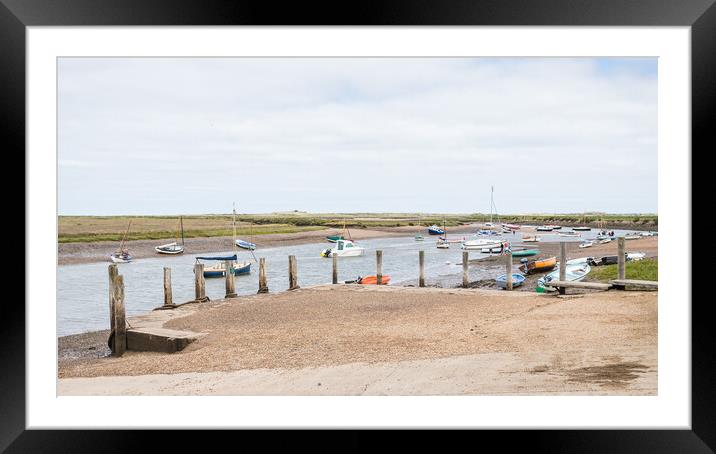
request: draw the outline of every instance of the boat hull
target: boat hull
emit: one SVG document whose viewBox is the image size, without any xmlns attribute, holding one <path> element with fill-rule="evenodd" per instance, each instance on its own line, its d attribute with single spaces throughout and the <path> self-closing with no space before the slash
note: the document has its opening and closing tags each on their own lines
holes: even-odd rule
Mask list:
<svg viewBox="0 0 716 454">
<path fill-rule="evenodd" d="M 126 258 L 117 257 L 113 255 L 110 255 L 110 258 L 113 263 L 128 263 L 132 261 L 134 259 L 130 256 L 125 259 Z"/>
<path fill-rule="evenodd" d="M 524 275 L 517 273 L 512 273 L 512 287 L 518 287 L 522 285 L 526 279 Z M 507 288 L 507 276 L 508 275 L 504 274 L 499 276 L 495 279 L 497 287 L 503 289 Z"/>
<path fill-rule="evenodd" d="M 552 257 L 544 259 L 528 262 L 520 266 L 519 269 L 524 273 L 529 274 L 533 273 L 538 272 L 548 271 L 554 269 L 557 263 L 556 257 Z"/>
<path fill-rule="evenodd" d="M 445 231 L 441 229 L 437 229 L 430 228 L 429 227 L 428 232 L 430 235 L 444 235 Z"/>
<path fill-rule="evenodd" d="M 512 256 L 515 257 L 522 257 L 533 256 L 539 254 L 540 251 L 536 249 L 527 249 L 529 250 L 516 251 L 512 251 Z"/>
<path fill-rule="evenodd" d="M 371 275 L 360 278 L 357 282 L 358 284 L 367 285 L 377 285 L 377 275 Z M 391 277 L 388 275 L 381 275 L 381 285 L 387 285 L 390 281 Z"/>
<path fill-rule="evenodd" d="M 226 270 L 223 265 L 218 265 L 207 268 L 205 268 L 203 274 L 205 278 L 214 278 L 225 277 Z M 251 266 L 251 262 L 245 262 L 247 263 L 235 264 L 233 267 L 233 272 L 234 276 L 250 274 Z"/>
</svg>

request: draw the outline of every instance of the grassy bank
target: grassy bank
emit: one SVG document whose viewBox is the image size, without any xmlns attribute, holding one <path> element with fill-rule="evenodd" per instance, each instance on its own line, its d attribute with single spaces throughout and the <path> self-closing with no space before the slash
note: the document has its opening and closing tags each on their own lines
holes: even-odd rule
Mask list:
<svg viewBox="0 0 716 454">
<path fill-rule="evenodd" d="M 326 228 L 365 228 L 442 225 L 449 227 L 491 220 L 488 214 L 395 213 L 310 213 L 295 211 L 278 213 L 237 215 L 237 234 L 244 236 L 277 233 L 289 233 Z M 129 240 L 174 238 L 179 229 L 179 216 L 59 216 L 58 221 L 58 232 L 59 242 L 120 241 L 131 219 L 132 223 L 128 236 Z M 595 225 L 598 221 L 603 220 L 607 228 L 632 228 L 657 229 L 659 218 L 655 215 L 558 214 L 552 215 L 533 214 L 529 215 L 503 215 L 492 221 L 528 224 Z M 207 237 L 231 235 L 231 215 L 226 214 L 183 216 L 185 237 Z"/>
<path fill-rule="evenodd" d="M 643 260 L 626 263 L 626 279 L 632 279 L 654 281 L 658 281 L 658 259 L 643 259 Z M 593 267 L 589 275 L 590 280 L 606 282 L 613 279 L 617 279 L 618 274 L 617 265 L 608 265 L 600 267 Z"/>
</svg>

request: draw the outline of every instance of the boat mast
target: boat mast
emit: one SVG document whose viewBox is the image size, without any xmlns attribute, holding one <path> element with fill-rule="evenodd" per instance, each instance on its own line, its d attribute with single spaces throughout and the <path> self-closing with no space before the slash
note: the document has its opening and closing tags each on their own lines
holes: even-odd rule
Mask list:
<svg viewBox="0 0 716 454">
<path fill-rule="evenodd" d="M 123 250 L 123 246 L 129 231 L 131 224 L 131 218 L 128 224 L 128 225 L 128 226 L 122 239 L 120 243 L 120 246 L 118 251 L 120 252 Z"/>
<path fill-rule="evenodd" d="M 491 225 L 493 221 L 493 208 L 494 202 L 493 200 L 494 186 L 491 186 L 491 196 L 490 215 L 490 221 Z"/>
<path fill-rule="evenodd" d="M 235 218 L 235 214 L 236 216 L 235 209 L 235 203 L 236 202 L 232 203 L 233 210 L 232 221 L 233 234 L 232 239 L 232 249 L 235 254 L 236 254 L 236 237 Z"/>
<path fill-rule="evenodd" d="M 184 245 L 184 236 L 183 223 L 183 219 L 180 215 L 180 221 L 181 233 L 182 245 Z"/>
</svg>

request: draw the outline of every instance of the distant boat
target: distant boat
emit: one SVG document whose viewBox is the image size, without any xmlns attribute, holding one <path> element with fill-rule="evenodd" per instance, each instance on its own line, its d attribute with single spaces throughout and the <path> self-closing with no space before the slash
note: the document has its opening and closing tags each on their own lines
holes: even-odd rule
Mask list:
<svg viewBox="0 0 716 454">
<path fill-rule="evenodd" d="M 176 243 L 177 242 L 173 242 L 163 245 L 157 246 L 154 248 L 157 253 L 164 254 L 172 255 L 181 254 L 184 252 L 184 246 Z"/>
<path fill-rule="evenodd" d="M 364 248 L 357 246 L 353 241 L 349 240 L 338 240 L 336 243 L 336 247 L 324 249 L 321 253 L 321 257 L 329 257 L 334 256 L 343 257 L 362 256 L 364 253 Z"/>
<path fill-rule="evenodd" d="M 643 237 L 639 234 L 627 234 L 623 236 L 625 240 L 630 240 L 639 239 Z"/>
<path fill-rule="evenodd" d="M 524 236 L 526 237 L 522 237 L 521 241 L 524 242 L 540 242 L 541 240 L 539 237 L 535 236 Z"/>
<path fill-rule="evenodd" d="M 573 230 L 578 231 L 590 231 L 591 229 L 591 227 L 581 226 L 579 227 L 573 227 Z"/>
<path fill-rule="evenodd" d="M 423 235 L 418 231 L 415 236 L 415 241 L 423 241 L 424 239 Z M 419 216 L 418 223 L 418 229 L 421 230 L 420 225 L 421 227 L 421 221 Z"/>
<path fill-rule="evenodd" d="M 184 244 L 184 240 L 183 221 L 181 217 L 180 218 L 181 244 L 178 244 L 178 239 L 174 242 L 158 246 L 154 248 L 157 253 L 163 254 L 174 255 L 181 254 L 185 251 Z"/>
<path fill-rule="evenodd" d="M 599 244 L 603 244 L 608 243 L 612 241 L 612 238 L 608 237 L 607 237 L 599 240 Z"/>
<path fill-rule="evenodd" d="M 540 251 L 537 249 L 528 249 L 524 250 L 520 250 L 512 251 L 512 256 L 515 257 L 522 257 L 533 256 L 539 254 Z"/>
<path fill-rule="evenodd" d="M 122 251 L 117 251 L 110 255 L 110 258 L 112 262 L 117 263 L 127 263 L 132 262 L 133 258 L 127 249 Z"/>
<path fill-rule="evenodd" d="M 573 237 L 579 237 L 582 235 L 577 232 L 569 231 L 566 231 L 562 232 L 557 232 L 558 236 Z"/>
<path fill-rule="evenodd" d="M 517 287 L 522 285 L 526 279 L 524 275 L 517 273 L 512 273 L 512 284 L 513 288 Z M 495 280 L 498 288 L 506 289 L 507 285 L 507 274 L 502 274 L 504 275 L 497 276 Z"/>
<path fill-rule="evenodd" d="M 442 229 L 440 229 L 437 225 L 433 225 L 428 228 L 428 233 L 431 235 L 444 235 L 445 231 Z"/>
<path fill-rule="evenodd" d="M 496 240 L 481 239 L 477 240 L 471 240 L 462 242 L 462 249 L 467 250 L 475 250 L 490 249 L 499 248 L 502 250 L 509 246 L 509 243 L 504 242 L 501 240 Z"/>
<path fill-rule="evenodd" d="M 544 225 L 542 226 L 540 226 L 536 227 L 536 231 L 552 231 L 553 229 L 553 227 Z"/>
<path fill-rule="evenodd" d="M 440 249 L 448 249 L 449 247 L 449 243 L 447 239 L 447 236 L 445 223 L 445 219 L 444 219 L 442 231 L 444 232 L 444 236 L 439 238 L 437 242 L 436 247 Z"/>
<path fill-rule="evenodd" d="M 559 230 L 563 227 L 559 225 L 548 225 L 545 227 L 548 227 L 552 229 L 553 230 Z"/>
<path fill-rule="evenodd" d="M 234 241 L 236 242 L 235 243 L 238 247 L 249 250 L 255 250 L 257 246 L 253 243 L 238 239 Z"/>
<path fill-rule="evenodd" d="M 132 262 L 133 258 L 128 249 L 123 246 L 127 238 L 128 234 L 131 224 L 131 218 L 118 248 L 115 252 L 110 255 L 110 260 L 114 263 L 127 263 Z"/>
<path fill-rule="evenodd" d="M 502 224 L 502 227 L 511 230 L 519 230 L 520 228 L 520 226 L 519 225 L 511 224 Z"/>
<path fill-rule="evenodd" d="M 593 242 L 591 241 L 585 241 L 580 244 L 579 243 L 579 248 L 587 248 L 592 246 L 593 244 Z"/>
<path fill-rule="evenodd" d="M 499 236 L 500 234 L 501 233 L 492 230 L 488 230 L 480 229 L 482 230 L 478 230 L 477 235 L 484 236 Z"/>
</svg>

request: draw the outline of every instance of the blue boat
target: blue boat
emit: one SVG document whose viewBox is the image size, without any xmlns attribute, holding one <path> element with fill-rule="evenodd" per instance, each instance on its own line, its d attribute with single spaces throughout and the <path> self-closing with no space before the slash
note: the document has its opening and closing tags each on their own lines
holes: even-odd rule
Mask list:
<svg viewBox="0 0 716 454">
<path fill-rule="evenodd" d="M 251 250 L 255 250 L 257 246 L 253 243 L 238 239 L 235 242 L 238 247 L 245 249 Z"/>
<path fill-rule="evenodd" d="M 251 262 L 237 263 L 237 255 L 232 256 L 226 256 L 196 257 L 197 263 L 200 263 L 200 260 L 206 260 L 217 261 L 221 262 L 207 267 L 205 266 L 203 274 L 205 278 L 209 278 L 224 277 L 226 270 L 224 264 L 224 262 L 228 260 L 232 262 L 231 268 L 234 275 L 239 275 L 250 274 Z"/>
<path fill-rule="evenodd" d="M 522 285 L 526 279 L 524 275 L 517 273 L 512 273 L 512 282 L 513 288 Z M 507 274 L 499 275 L 496 279 L 495 278 L 497 287 L 500 288 L 505 289 L 507 284 L 506 279 Z"/>
<path fill-rule="evenodd" d="M 445 233 L 444 229 L 440 229 L 437 225 L 434 225 L 428 228 L 428 233 L 431 235 L 442 235 Z"/>
</svg>

